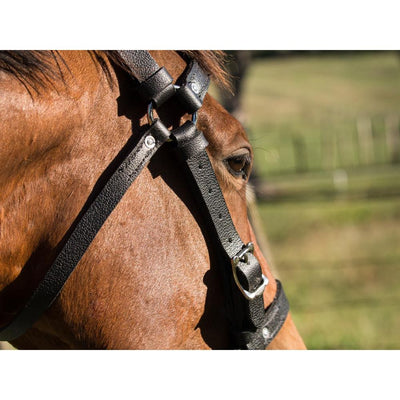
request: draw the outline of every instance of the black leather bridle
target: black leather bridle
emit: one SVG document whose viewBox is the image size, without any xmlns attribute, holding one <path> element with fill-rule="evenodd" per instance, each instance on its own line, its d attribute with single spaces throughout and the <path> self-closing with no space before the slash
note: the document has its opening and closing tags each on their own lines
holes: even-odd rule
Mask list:
<svg viewBox="0 0 400 400">
<path fill-rule="evenodd" d="M 269 281 L 262 273 L 260 265 L 253 253 L 254 247 L 252 243 L 243 244 L 234 226 L 206 150 L 208 144 L 202 132 L 196 128 L 196 113 L 201 107 L 209 85 L 209 77 L 195 60 L 190 60 L 188 66 L 179 80 L 180 85 L 174 85 L 172 77 L 164 67 L 160 67 L 147 51 L 119 51 L 120 56 L 133 76 L 139 83 L 139 92 L 149 102 L 148 113 L 150 126 L 137 143 L 129 149 L 129 153 L 119 165 L 78 221 L 53 263 L 24 307 L 9 324 L 0 329 L 0 340 L 11 341 L 25 333 L 53 303 L 71 274 L 106 220 L 122 198 L 130 186 L 160 147 L 167 141 L 172 141 L 177 152 L 186 169 L 190 186 L 199 199 L 199 206 L 208 222 L 213 243 L 218 250 L 219 266 L 224 289 L 226 313 L 229 320 L 232 339 L 232 348 L 249 349 L 265 349 L 279 331 L 287 317 L 289 306 L 281 284 L 277 280 L 277 291 L 273 301 L 265 310 L 263 299 L 263 292 Z M 176 97 L 186 112 L 193 115 L 192 121 L 187 121 L 181 126 L 171 131 L 167 129 L 160 119 L 154 119 L 152 111 L 172 98 Z"/>
</svg>

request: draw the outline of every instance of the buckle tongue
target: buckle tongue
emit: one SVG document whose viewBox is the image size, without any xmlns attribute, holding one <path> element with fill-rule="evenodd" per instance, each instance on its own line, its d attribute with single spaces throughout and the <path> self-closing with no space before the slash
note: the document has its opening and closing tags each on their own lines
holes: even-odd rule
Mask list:
<svg viewBox="0 0 400 400">
<path fill-rule="evenodd" d="M 235 282 L 239 289 L 246 299 L 252 300 L 258 296 L 263 294 L 265 288 L 269 282 L 267 277 L 262 274 L 262 282 L 256 290 L 252 292 L 245 290 L 240 283 L 237 274 L 237 267 L 240 262 L 248 263 L 248 253 L 254 253 L 254 243 L 250 242 L 242 248 L 243 249 L 236 254 L 231 260 L 233 275 Z"/>
</svg>

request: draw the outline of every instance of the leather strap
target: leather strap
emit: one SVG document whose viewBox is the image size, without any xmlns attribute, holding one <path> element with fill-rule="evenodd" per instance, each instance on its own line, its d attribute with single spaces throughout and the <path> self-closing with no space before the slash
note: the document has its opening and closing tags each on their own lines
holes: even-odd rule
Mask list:
<svg viewBox="0 0 400 400">
<path fill-rule="evenodd" d="M 196 189 L 200 192 L 204 205 L 210 216 L 220 244 L 224 250 L 229 259 L 231 259 L 242 250 L 245 245 L 240 238 L 234 226 L 212 166 L 205 148 L 207 143 L 202 132 L 197 130 L 193 122 L 187 121 L 185 124 L 173 131 L 172 136 L 183 153 L 185 162 L 190 171 L 196 185 Z M 256 258 L 251 254 L 249 254 L 249 264 L 245 263 L 241 263 L 238 267 L 239 273 L 241 272 L 241 282 L 246 290 L 253 291 L 261 282 L 261 268 Z M 196 142 L 193 138 L 197 138 Z"/>
<path fill-rule="evenodd" d="M 0 340 L 9 341 L 21 336 L 51 305 L 72 273 L 106 220 L 122 198 L 132 183 L 147 164 L 150 159 L 169 137 L 170 133 L 160 121 L 156 120 L 114 172 L 79 221 L 43 279 L 21 311 L 17 315 L 14 320 L 0 331 Z"/>
<path fill-rule="evenodd" d="M 254 331 L 244 331 L 236 333 L 236 340 L 240 347 L 249 350 L 262 349 L 268 346 L 277 334 L 286 320 L 289 310 L 289 304 L 280 281 L 276 279 L 277 291 L 273 301 L 265 311 L 263 323 Z"/>
<path fill-rule="evenodd" d="M 280 284 L 275 301 L 264 311 L 263 291 L 252 299 L 245 299 L 239 287 L 251 293 L 255 293 L 265 280 L 259 262 L 252 253 L 247 253 L 245 258 L 239 259 L 236 268 L 238 283 L 233 278 L 233 260 L 246 246 L 240 238 L 233 223 L 224 198 L 205 148 L 207 144 L 202 132 L 198 131 L 192 122 L 188 121 L 185 124 L 173 131 L 171 136 L 175 141 L 185 164 L 188 169 L 192 188 L 195 192 L 201 194 L 197 198 L 201 199 L 200 204 L 204 214 L 209 222 L 215 237 L 223 254 L 220 266 L 220 271 L 223 277 L 228 315 L 230 319 L 232 333 L 236 343 L 240 348 L 249 349 L 265 349 L 281 327 L 286 319 L 288 311 L 287 301 Z"/>
<path fill-rule="evenodd" d="M 165 68 L 160 68 L 157 63 L 147 51 L 133 50 L 129 51 L 120 51 L 118 52 L 131 74 L 141 83 L 139 91 L 144 98 L 148 101 L 152 101 L 156 107 L 161 105 L 169 99 L 175 94 L 175 88 L 173 84 L 173 79 Z"/>
<path fill-rule="evenodd" d="M 201 107 L 210 82 L 208 75 L 204 74 L 201 68 L 195 60 L 191 60 L 182 76 L 178 81 L 178 83 L 182 82 L 177 91 L 178 99 L 188 113 L 194 113 Z"/>
<path fill-rule="evenodd" d="M 176 86 L 173 83 L 173 79 L 164 67 L 160 68 L 156 62 L 147 51 L 135 51 L 120 51 L 118 52 L 131 74 L 141 83 L 139 90 L 140 94 L 148 101 L 152 101 L 155 107 L 159 107 L 176 94 L 179 101 L 187 113 L 193 114 L 201 107 L 210 83 L 210 78 L 201 68 L 196 60 L 190 60 L 184 72 L 179 79 Z"/>
<path fill-rule="evenodd" d="M 138 50 L 122 50 L 117 52 L 125 63 L 132 75 L 141 83 L 147 80 L 160 69 L 159 65 L 157 63 L 148 51 Z"/>
</svg>

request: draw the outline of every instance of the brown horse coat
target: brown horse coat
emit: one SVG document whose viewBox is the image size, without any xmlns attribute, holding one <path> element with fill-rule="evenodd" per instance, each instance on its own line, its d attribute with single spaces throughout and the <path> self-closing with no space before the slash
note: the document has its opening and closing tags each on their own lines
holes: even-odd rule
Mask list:
<svg viewBox="0 0 400 400">
<path fill-rule="evenodd" d="M 19 348 L 35 348 L 184 349 L 229 348 L 227 320 L 224 316 L 222 288 L 212 258 L 212 249 L 204 236 L 192 195 L 170 153 L 162 148 L 137 179 L 105 223 L 52 307 L 25 335 L 12 343 Z M 50 78 L 37 93 L 29 83 L 4 70 L 0 72 L 0 102 L 1 136 L 0 161 L 0 323 L 5 323 L 29 295 L 56 255 L 58 245 L 76 217 L 101 176 L 132 134 L 136 135 L 147 122 L 145 104 L 134 95 L 130 79 L 120 68 L 111 66 L 108 57 L 81 51 L 62 51 L 48 63 L 60 76 Z M 253 154 L 243 127 L 208 94 L 198 116 L 198 125 L 210 143 L 208 151 L 232 218 L 243 242 L 256 241 L 247 217 L 246 202 L 246 180 L 231 173 L 225 161 L 233 155 Z M 283 328 L 268 348 L 305 348 L 289 314 Z M 175 51 L 152 51 L 152 55 L 160 65 L 164 65 L 175 79 L 183 72 L 186 63 Z M 261 261 L 263 273 L 271 280 L 264 293 L 265 305 L 271 304 L 277 287 L 264 258 L 256 244 L 255 256 Z M 172 108 L 159 112 L 166 125 L 177 126 L 190 116 L 179 119 L 179 114 Z M 102 69 L 99 59 L 105 64 Z"/>
</svg>

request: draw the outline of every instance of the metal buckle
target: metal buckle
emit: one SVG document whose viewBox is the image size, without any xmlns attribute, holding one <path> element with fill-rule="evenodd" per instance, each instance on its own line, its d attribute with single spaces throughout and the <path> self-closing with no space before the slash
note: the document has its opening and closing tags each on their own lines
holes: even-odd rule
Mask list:
<svg viewBox="0 0 400 400">
<path fill-rule="evenodd" d="M 251 300 L 262 294 L 269 281 L 266 276 L 262 274 L 262 282 L 258 288 L 255 291 L 251 292 L 248 291 L 243 288 L 238 279 L 236 270 L 239 262 L 248 263 L 248 253 L 254 253 L 254 243 L 250 242 L 243 247 L 241 251 L 236 254 L 231 260 L 233 275 L 235 282 L 239 289 L 246 299 Z"/>
</svg>

